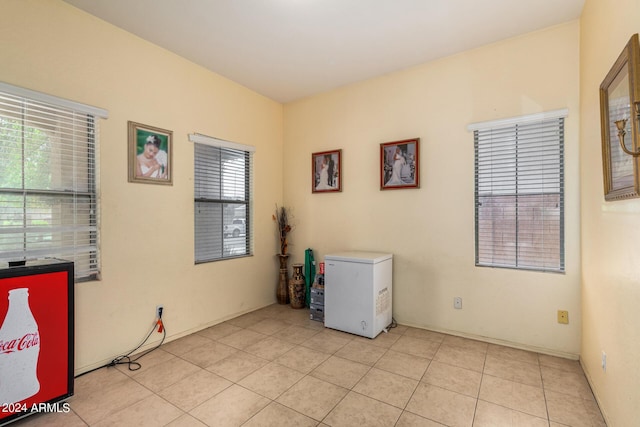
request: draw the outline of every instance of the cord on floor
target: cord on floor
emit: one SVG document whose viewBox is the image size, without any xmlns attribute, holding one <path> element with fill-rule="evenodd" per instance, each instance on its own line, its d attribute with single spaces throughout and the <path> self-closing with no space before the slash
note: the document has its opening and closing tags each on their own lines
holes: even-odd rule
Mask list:
<svg viewBox="0 0 640 427">
<path fill-rule="evenodd" d="M 166 336 L 166 329 L 164 326 L 162 319 L 162 307 L 159 311 L 159 317 L 152 328 L 142 342 L 136 347 L 127 353 L 116 357 L 111 362 L 83 373 L 76 376 L 75 378 L 82 376 L 94 371 L 110 366 L 115 366 L 121 364 L 127 364 L 130 371 L 134 371 L 139 369 L 143 366 L 138 361 L 139 359 L 160 347 L 164 343 Z M 157 327 L 158 328 L 157 331 L 163 334 L 162 338 L 158 345 L 139 354 L 133 359 L 130 356 L 145 344 Z"/>
</svg>

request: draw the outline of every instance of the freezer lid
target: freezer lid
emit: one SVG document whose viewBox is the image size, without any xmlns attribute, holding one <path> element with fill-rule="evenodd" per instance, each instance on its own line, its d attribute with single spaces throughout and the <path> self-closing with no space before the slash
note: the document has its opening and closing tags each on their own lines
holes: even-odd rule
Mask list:
<svg viewBox="0 0 640 427">
<path fill-rule="evenodd" d="M 371 264 L 375 264 L 390 259 L 392 259 L 393 255 L 389 253 L 385 253 L 362 251 L 345 251 L 325 255 L 324 259 L 325 263 L 331 261 L 338 261 Z"/>
</svg>

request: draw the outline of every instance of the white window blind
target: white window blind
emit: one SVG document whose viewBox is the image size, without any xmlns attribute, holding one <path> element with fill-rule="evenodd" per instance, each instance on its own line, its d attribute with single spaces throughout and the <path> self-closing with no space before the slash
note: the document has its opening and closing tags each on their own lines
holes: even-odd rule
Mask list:
<svg viewBox="0 0 640 427">
<path fill-rule="evenodd" d="M 251 255 L 253 251 L 253 243 L 251 222 L 252 178 L 252 167 L 253 147 L 234 143 L 200 135 L 190 135 L 190 141 L 195 142 L 194 193 L 195 227 L 195 262 L 199 263 Z"/>
<path fill-rule="evenodd" d="M 98 133 L 96 114 L 106 118 L 106 111 L 1 83 L 0 88 L 0 260 L 6 262 L 54 257 L 74 261 L 76 280 L 97 279 L 99 270 L 96 174 L 97 165 L 96 152 Z"/>
<path fill-rule="evenodd" d="M 564 116 L 557 114 L 547 114 L 542 116 L 520 118 L 491 125 L 479 125 L 474 129 L 475 155 L 475 217 L 476 265 L 537 270 L 556 272 L 564 272 Z"/>
</svg>

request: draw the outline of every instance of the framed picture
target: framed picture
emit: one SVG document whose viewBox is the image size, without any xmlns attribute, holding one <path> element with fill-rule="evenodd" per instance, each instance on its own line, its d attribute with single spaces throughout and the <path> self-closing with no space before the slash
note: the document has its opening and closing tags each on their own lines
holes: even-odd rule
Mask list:
<svg viewBox="0 0 640 427">
<path fill-rule="evenodd" d="M 640 115 L 639 107 L 640 103 L 640 50 L 638 38 L 638 34 L 634 34 L 629 41 L 600 86 L 600 107 L 603 165 L 604 192 L 606 201 L 640 197 L 639 169 L 640 165 L 638 136 Z"/>
<path fill-rule="evenodd" d="M 341 150 L 334 150 L 315 153 L 312 153 L 312 193 L 333 192 L 338 192 L 342 191 Z"/>
<path fill-rule="evenodd" d="M 128 167 L 129 171 L 128 178 L 129 182 L 145 183 L 167 185 L 172 185 L 172 131 L 128 121 Z"/>
<path fill-rule="evenodd" d="M 380 144 L 380 186 L 381 190 L 412 188 L 419 188 L 419 138 L 384 143 Z"/>
</svg>

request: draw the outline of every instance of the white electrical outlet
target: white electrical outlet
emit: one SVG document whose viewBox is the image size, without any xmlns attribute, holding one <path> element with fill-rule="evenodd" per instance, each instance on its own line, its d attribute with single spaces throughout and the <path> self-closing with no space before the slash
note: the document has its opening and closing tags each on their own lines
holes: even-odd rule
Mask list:
<svg viewBox="0 0 640 427">
<path fill-rule="evenodd" d="M 602 352 L 602 363 L 601 361 L 603 371 L 607 372 L 606 371 L 606 362 L 607 364 L 606 358 L 607 356 L 605 352 L 603 350 Z"/>
<path fill-rule="evenodd" d="M 454 300 L 454 308 L 457 309 L 462 309 L 462 298 L 460 297 L 455 297 Z"/>
<path fill-rule="evenodd" d="M 155 314 L 157 318 L 159 318 L 161 317 L 161 313 L 160 312 L 164 310 L 163 305 L 157 305 Z"/>
</svg>

